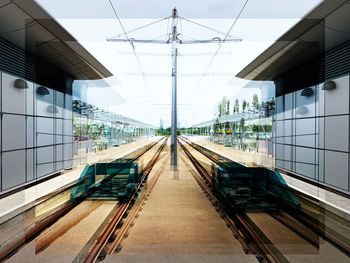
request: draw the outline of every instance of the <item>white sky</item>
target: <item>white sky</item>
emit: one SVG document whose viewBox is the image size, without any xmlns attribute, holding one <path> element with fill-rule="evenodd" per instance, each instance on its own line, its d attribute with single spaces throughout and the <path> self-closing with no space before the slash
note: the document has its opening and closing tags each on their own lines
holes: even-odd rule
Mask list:
<svg viewBox="0 0 350 263">
<path fill-rule="evenodd" d="M 139 67 L 128 43 L 109 43 L 105 39 L 120 34 L 122 30 L 111 9 L 108 0 L 62 0 L 58 1 L 36 0 L 50 13 L 102 63 L 111 71 L 120 82 L 113 81 L 109 83 L 126 101 L 122 104 L 111 106 L 111 98 L 104 94 L 102 87 L 100 93 L 94 91 L 94 96 L 101 96 L 101 99 L 108 98 L 108 105 L 102 105 L 110 110 L 144 122 L 158 126 L 161 117 L 166 128 L 170 123 L 171 81 L 171 45 L 135 44 L 137 58 L 141 67 Z M 232 36 L 242 38 L 242 43 L 225 43 L 211 65 L 206 76 L 202 78 L 204 72 L 217 49 L 217 44 L 179 45 L 178 76 L 178 119 L 181 126 L 187 126 L 205 121 L 213 118 L 218 101 L 225 95 L 230 98 L 246 96 L 250 100 L 253 93 L 259 93 L 258 89 L 241 89 L 245 82 L 233 79 L 235 74 L 262 52 L 321 0 L 250 0 L 231 32 Z M 153 0 L 112 0 L 126 31 L 170 15 L 173 7 L 177 6 L 179 15 L 224 32 L 228 31 L 245 0 L 213 0 L 189 1 L 181 0 L 175 1 Z M 150 27 L 128 35 L 131 39 L 160 39 L 165 40 L 169 21 L 165 20 Z M 182 20 L 181 27 L 184 39 L 210 39 L 219 35 Z M 115 103 L 123 101 L 118 98 Z M 146 74 L 142 77 L 141 72 Z"/>
</svg>

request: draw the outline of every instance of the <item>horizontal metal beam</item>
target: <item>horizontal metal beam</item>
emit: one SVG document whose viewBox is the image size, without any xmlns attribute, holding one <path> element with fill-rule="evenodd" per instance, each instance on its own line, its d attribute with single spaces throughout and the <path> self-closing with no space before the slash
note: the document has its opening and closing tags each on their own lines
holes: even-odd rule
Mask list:
<svg viewBox="0 0 350 263">
<path fill-rule="evenodd" d="M 216 43 L 236 42 L 240 42 L 243 40 L 241 39 L 236 38 L 221 40 L 223 39 L 217 38 L 212 38 L 214 39 L 196 40 L 179 40 L 178 44 L 202 44 L 209 43 L 207 44 Z M 150 40 L 134 39 L 130 38 L 128 41 L 128 39 L 124 39 L 108 38 L 109 39 L 105 39 L 109 42 L 126 42 L 137 43 L 156 44 L 169 44 L 170 42 L 171 41 L 157 40 Z"/>
<path fill-rule="evenodd" d="M 143 73 L 145 74 L 137 73 L 131 73 L 123 72 L 122 75 L 127 76 L 141 76 L 158 77 L 169 77 L 172 75 L 169 73 Z M 205 74 L 206 78 L 208 76 L 233 76 L 233 73 L 228 72 L 225 72 L 221 73 L 209 73 Z M 187 74 L 178 74 L 178 76 L 185 77 L 200 77 L 204 74 L 200 73 L 189 73 Z"/>
</svg>

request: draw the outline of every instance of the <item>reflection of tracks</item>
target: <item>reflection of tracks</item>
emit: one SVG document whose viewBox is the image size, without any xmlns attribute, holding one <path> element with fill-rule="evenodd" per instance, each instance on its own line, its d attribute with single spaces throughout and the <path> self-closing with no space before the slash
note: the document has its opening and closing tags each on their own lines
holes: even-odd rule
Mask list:
<svg viewBox="0 0 350 263">
<path fill-rule="evenodd" d="M 63 235 L 82 220 L 87 217 L 102 204 L 98 202 L 82 202 L 79 207 L 81 211 L 75 215 L 71 212 L 64 216 L 66 217 L 64 221 L 55 227 L 48 228 L 43 235 L 38 236 L 35 241 L 35 253 L 37 254 L 43 251 L 49 246 L 58 238 Z"/>
<path fill-rule="evenodd" d="M 153 189 L 164 167 L 167 162 L 165 161 L 164 161 L 161 166 L 160 168 L 154 176 L 147 182 L 147 188 L 142 194 L 141 198 L 139 198 L 135 204 L 128 213 L 128 215 L 124 222 L 123 222 L 122 226 L 115 231 L 114 236 L 110 243 L 106 246 L 105 250 L 108 254 L 112 254 L 118 252 L 121 248 L 121 244 L 127 232 L 132 225 L 134 220 L 138 215 L 138 213 L 141 209 L 141 208 Z M 169 155 L 168 153 L 167 156 Z"/>
<path fill-rule="evenodd" d="M 59 206 L 56 210 L 47 212 L 47 214 L 41 217 L 41 219 L 35 222 L 20 232 L 5 242 L 0 247 L 0 261 L 4 260 L 18 251 L 21 247 L 37 238 L 37 245 L 35 248 L 37 253 L 41 252 L 47 248 L 56 240 L 67 232 L 70 228 L 78 223 L 92 212 L 92 206 L 90 209 L 84 210 L 79 214 L 79 218 L 74 218 L 75 221 L 56 228 L 50 234 L 50 230 L 46 238 L 40 239 L 39 235 L 45 230 L 47 229 L 60 220 L 64 219 L 64 217 L 76 207 L 83 203 L 83 200 L 76 200 L 73 202 L 69 201 Z M 134 161 L 138 159 L 163 140 L 160 140 L 149 145 L 149 146 L 140 148 L 124 157 Z M 72 185 L 57 193 L 60 194 L 66 191 L 69 195 L 71 189 L 77 186 L 77 184 Z M 152 160 L 144 169 L 144 173 L 148 174 L 151 168 L 155 164 L 151 164 L 154 160 Z M 52 198 L 56 198 L 55 194 Z M 118 212 L 122 209 L 118 208 Z M 144 179 L 148 177 L 145 175 Z M 157 153 L 161 150 L 158 149 Z"/>
<path fill-rule="evenodd" d="M 236 236 L 241 242 L 247 252 L 255 254 L 259 260 L 270 262 L 299 262 L 318 259 L 322 262 L 327 262 L 327 258 L 322 258 L 322 255 L 318 255 L 320 244 L 325 242 L 321 238 L 327 235 L 315 222 L 308 222 L 306 217 L 295 216 L 289 214 L 290 211 L 250 212 L 235 212 L 229 205 L 225 207 L 221 207 L 220 202 L 216 196 L 212 193 L 212 188 L 211 172 L 202 165 L 203 158 L 208 158 L 214 163 L 220 165 L 222 160 L 227 161 L 227 158 L 221 156 L 191 142 L 184 138 L 180 137 L 179 142 L 182 149 L 197 170 L 199 174 L 195 173 L 193 174 L 196 180 L 211 201 L 218 205 L 218 209 L 224 218 L 228 226 L 232 229 Z M 328 247 L 332 254 L 331 258 L 340 262 L 347 262 L 348 258 L 343 252 L 349 253 L 349 247 L 343 241 L 338 239 L 335 236 L 329 235 L 326 240 L 335 242 L 329 243 L 325 243 Z M 309 254 L 316 258 L 308 258 Z"/>
<path fill-rule="evenodd" d="M 116 249 L 120 243 L 123 237 L 129 226 L 132 222 L 137 213 L 141 206 L 143 201 L 152 189 L 158 178 L 158 176 L 152 178 L 148 185 L 148 190 L 141 196 L 141 201 L 138 205 L 133 208 L 132 207 L 139 193 L 137 193 L 145 182 L 152 169 L 156 163 L 166 143 L 167 139 L 164 139 L 164 141 L 157 151 L 152 159 L 143 170 L 143 176 L 137 190 L 133 195 L 130 200 L 126 203 L 121 204 L 118 209 L 111 221 L 103 231 L 98 238 L 96 242 L 86 254 L 80 256 L 79 261 L 90 262 L 95 262 L 98 257 L 104 257 L 107 251 L 103 249 L 108 245 L 108 252 L 110 253 Z M 125 216 L 128 216 L 128 219 L 123 223 L 123 227 L 118 227 L 122 222 L 122 221 Z M 107 244 L 109 240 L 111 240 L 110 244 Z"/>
</svg>

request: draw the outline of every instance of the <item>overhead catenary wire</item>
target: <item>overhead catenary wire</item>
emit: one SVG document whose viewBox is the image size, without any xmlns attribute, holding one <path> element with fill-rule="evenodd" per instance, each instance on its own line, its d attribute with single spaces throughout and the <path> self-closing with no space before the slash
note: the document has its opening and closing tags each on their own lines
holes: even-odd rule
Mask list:
<svg viewBox="0 0 350 263">
<path fill-rule="evenodd" d="M 203 79 L 206 75 L 216 57 L 220 50 L 222 46 L 225 42 L 228 37 L 229 37 L 231 32 L 233 28 L 236 24 L 238 20 L 243 12 L 249 0 L 246 0 L 244 4 L 240 10 L 238 14 L 234 20 L 228 31 L 225 36 L 223 40 L 219 42 L 218 47 L 211 59 L 208 65 L 202 75 L 199 81 L 194 90 L 194 93 L 192 94 L 195 94 Z"/>
<path fill-rule="evenodd" d="M 117 13 L 116 9 L 113 4 L 111 0 L 108 0 L 111 7 L 122 29 L 127 40 L 132 48 L 133 53 L 137 64 L 139 68 L 143 79 L 146 84 L 145 86 L 149 93 L 152 99 L 152 96 L 153 98 L 152 92 L 148 85 L 148 83 L 145 77 L 145 74 L 142 67 L 138 57 L 136 53 L 135 48 L 126 31 Z"/>
<path fill-rule="evenodd" d="M 128 31 L 124 31 L 123 29 L 123 33 L 121 33 L 115 36 L 117 38 L 124 36 L 126 36 L 126 34 L 128 34 L 133 33 L 137 31 L 148 27 L 163 21 L 170 18 L 171 17 L 166 17 L 161 19 L 160 19 L 144 25 L 138 27 Z"/>
<path fill-rule="evenodd" d="M 167 41 L 169 36 L 169 29 L 170 17 L 168 17 L 167 28 L 166 37 L 165 41 Z"/>
<path fill-rule="evenodd" d="M 221 47 L 222 47 L 223 43 L 227 42 L 236 41 L 241 41 L 241 39 L 231 39 L 230 34 L 233 28 L 244 9 L 248 2 L 247 0 L 244 4 L 230 28 L 227 33 L 212 28 L 190 20 L 177 16 L 180 21 L 180 30 L 181 30 L 179 35 L 184 36 L 182 30 L 182 19 L 183 19 L 189 22 L 193 22 L 194 25 L 200 26 L 208 30 L 213 31 L 225 37 L 221 38 L 218 37 L 208 40 L 185 41 L 178 38 L 179 44 L 188 44 L 211 43 L 219 43 L 218 47 L 211 59 L 209 64 L 206 68 L 204 72 L 200 76 L 200 80 L 198 84 L 195 89 L 196 90 L 201 83 L 204 77 L 207 75 L 212 64 L 219 52 Z M 124 42 L 129 42 L 132 47 L 133 52 L 141 70 L 143 77 L 145 77 L 141 66 L 139 62 L 138 63 L 138 58 L 135 51 L 134 43 L 145 43 L 164 44 L 168 44 L 172 41 L 169 37 L 166 41 L 152 40 L 144 40 L 129 38 L 128 33 L 123 26 L 117 14 L 116 10 L 110 0 L 109 1 L 123 30 L 123 34 L 119 34 L 120 36 L 125 35 L 126 39 L 107 39 L 107 41 Z M 144 28 L 153 24 L 165 20 L 161 19 L 156 21 L 129 31 L 134 32 L 142 28 Z M 169 23 L 172 16 L 164 19 L 168 19 L 167 34 L 168 36 L 169 30 Z"/>
<path fill-rule="evenodd" d="M 132 43 L 129 38 L 127 33 L 121 21 L 113 4 L 111 0 L 108 0 L 111 7 L 121 27 L 123 32 L 124 32 L 124 34 L 131 46 L 132 46 L 133 50 L 135 49 Z"/>
<path fill-rule="evenodd" d="M 202 24 L 189 19 L 183 17 L 179 17 L 180 19 L 185 21 L 196 25 L 206 29 L 222 35 L 223 36 L 227 35 L 225 34 L 227 33 L 216 29 Z M 232 37 L 231 35 L 230 37 Z"/>
<path fill-rule="evenodd" d="M 182 24 L 182 20 L 181 17 L 179 20 L 180 24 L 180 28 L 182 39 L 183 37 L 183 31 Z"/>
</svg>

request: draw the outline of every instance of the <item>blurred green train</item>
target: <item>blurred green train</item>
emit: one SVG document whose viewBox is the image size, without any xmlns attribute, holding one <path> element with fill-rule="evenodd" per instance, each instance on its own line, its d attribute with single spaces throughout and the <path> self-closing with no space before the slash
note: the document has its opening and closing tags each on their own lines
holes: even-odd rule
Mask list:
<svg viewBox="0 0 350 263">
<path fill-rule="evenodd" d="M 86 166 L 79 179 L 76 185 L 71 192 L 71 200 L 78 200 L 86 198 L 93 199 L 117 199 L 120 203 L 130 199 L 136 191 L 143 177 L 143 165 L 130 159 L 119 159 L 118 162 L 106 163 L 98 163 Z"/>
<path fill-rule="evenodd" d="M 300 203 L 297 197 L 292 192 L 283 178 L 278 171 L 274 171 L 263 167 L 246 167 L 238 163 L 232 162 L 226 162 L 219 165 L 212 164 L 212 190 L 214 195 L 218 197 L 226 208 L 237 210 L 274 210 L 283 207 L 287 207 L 295 209 L 300 209 Z"/>
</svg>

